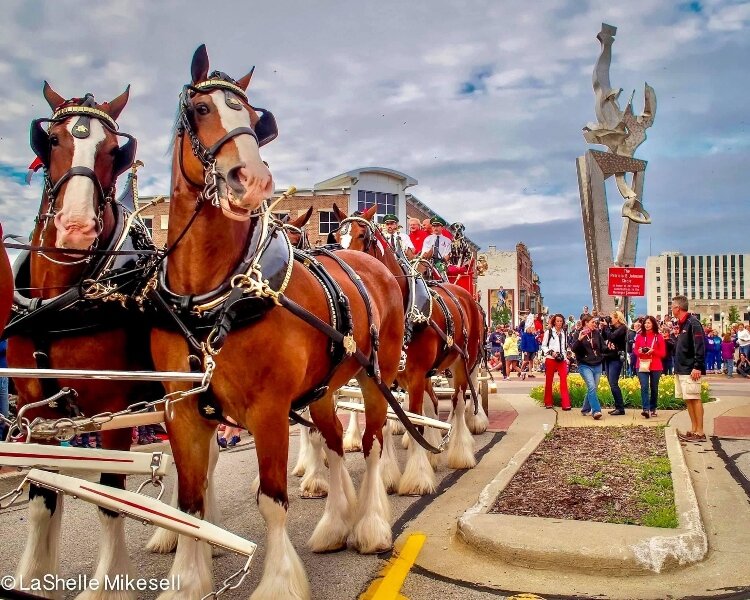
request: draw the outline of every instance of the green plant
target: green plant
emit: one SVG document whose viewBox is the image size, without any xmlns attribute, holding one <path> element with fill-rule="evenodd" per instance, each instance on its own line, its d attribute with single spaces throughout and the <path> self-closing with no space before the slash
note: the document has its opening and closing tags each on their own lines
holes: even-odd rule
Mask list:
<svg viewBox="0 0 750 600">
<path fill-rule="evenodd" d="M 604 484 L 603 480 L 604 478 L 604 472 L 598 471 L 590 478 L 578 475 L 572 475 L 568 477 L 567 482 L 571 485 L 578 485 L 583 487 L 600 489 Z"/>
<path fill-rule="evenodd" d="M 491 320 L 493 326 L 502 325 L 509 325 L 511 318 L 511 313 L 506 304 L 501 308 L 497 305 L 492 307 L 491 314 Z"/>
<path fill-rule="evenodd" d="M 661 375 L 658 388 L 657 407 L 661 410 L 679 410 L 685 407 L 683 400 L 674 398 L 674 377 L 670 375 Z M 623 398 L 626 407 L 641 407 L 640 386 L 637 377 L 621 378 L 619 383 Z M 570 374 L 567 381 L 572 407 L 582 407 L 586 393 L 586 386 L 580 374 Z M 606 377 L 601 377 L 597 391 L 597 395 L 601 404 L 606 407 L 613 406 L 614 402 L 610 386 Z M 543 403 L 544 385 L 533 387 L 529 395 L 539 403 Z M 701 400 L 706 403 L 710 399 L 708 382 L 704 381 L 701 386 Z M 554 402 L 560 402 L 560 385 L 557 379 L 553 385 L 553 398 Z"/>
<path fill-rule="evenodd" d="M 728 310 L 728 319 L 730 324 L 736 323 L 740 321 L 740 315 L 739 310 L 737 306 L 730 306 Z"/>
</svg>

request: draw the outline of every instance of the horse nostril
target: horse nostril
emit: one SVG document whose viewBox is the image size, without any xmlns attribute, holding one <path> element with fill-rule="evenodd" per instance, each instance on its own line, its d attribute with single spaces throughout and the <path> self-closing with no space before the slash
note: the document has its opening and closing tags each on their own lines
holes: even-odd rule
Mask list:
<svg viewBox="0 0 750 600">
<path fill-rule="evenodd" d="M 241 170 L 245 167 L 245 163 L 239 163 L 238 165 L 232 168 L 227 172 L 226 179 L 227 183 L 234 193 L 238 195 L 243 195 L 245 192 L 245 188 L 241 181 L 240 176 Z"/>
</svg>

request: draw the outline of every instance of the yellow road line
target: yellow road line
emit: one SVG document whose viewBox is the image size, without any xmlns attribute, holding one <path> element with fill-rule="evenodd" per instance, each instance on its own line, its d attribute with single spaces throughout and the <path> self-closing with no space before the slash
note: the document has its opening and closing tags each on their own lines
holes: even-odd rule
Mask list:
<svg viewBox="0 0 750 600">
<path fill-rule="evenodd" d="M 415 533 L 410 535 L 398 556 L 391 560 L 390 564 L 383 571 L 384 578 L 375 581 L 365 593 L 360 596 L 360 600 L 406 600 L 399 592 L 426 539 L 426 534 Z"/>
</svg>

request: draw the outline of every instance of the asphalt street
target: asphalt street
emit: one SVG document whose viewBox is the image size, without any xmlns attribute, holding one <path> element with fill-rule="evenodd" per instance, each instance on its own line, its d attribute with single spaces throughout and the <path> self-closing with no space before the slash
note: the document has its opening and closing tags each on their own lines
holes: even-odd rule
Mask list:
<svg viewBox="0 0 750 600">
<path fill-rule="evenodd" d="M 306 500 L 299 497 L 299 479 L 290 474 L 296 460 L 299 437 L 293 433 L 291 440 L 289 486 L 290 501 L 288 523 L 288 531 L 308 573 L 314 599 L 354 599 L 364 592 L 386 564 L 387 556 L 364 556 L 350 550 L 321 555 L 310 552 L 306 547 L 306 542 L 323 511 L 324 500 Z M 259 549 L 246 582 L 237 590 L 227 592 L 223 598 L 247 598 L 260 580 L 264 556 L 264 525 L 250 491 L 250 485 L 257 473 L 257 463 L 252 441 L 245 435 L 239 447 L 221 452 L 216 472 L 217 487 L 224 528 L 259 543 Z M 99 525 L 95 506 L 67 497 L 62 528 L 61 575 L 72 578 L 81 574 L 92 575 L 95 567 Z M 152 532 L 152 528 L 127 518 L 126 526 L 129 554 L 139 577 L 158 578 L 167 576 L 173 556 L 151 555 L 143 549 Z M 26 505 L 22 503 L 0 514 L 0 529 L 3 539 L 0 562 L 1 575 L 12 574 L 23 549 L 26 535 Z M 408 598 L 443 599 L 447 596 L 473 599 L 498 598 L 497 594 L 474 591 L 452 585 L 432 575 L 410 574 L 402 592 Z M 430 497 L 420 498 L 391 496 L 395 538 L 407 523 L 406 519 L 412 518 L 430 501 Z M 214 579 L 217 584 L 242 566 L 243 558 L 218 549 L 214 555 Z M 347 464 L 357 490 L 364 471 L 364 461 L 361 453 L 348 453 Z M 475 438 L 477 452 L 501 440 L 502 434 L 487 433 Z M 443 485 L 455 485 L 462 473 L 442 468 L 438 473 L 439 481 L 449 478 Z M 0 479 L 0 496 L 18 483 L 18 478 L 6 476 Z M 405 451 L 400 448 L 400 436 L 396 438 L 401 467 L 405 462 Z M 131 477 L 127 488 L 135 490 L 141 480 Z M 174 478 L 168 478 L 165 498 L 169 497 Z M 157 593 L 144 592 L 141 599 L 155 598 Z M 71 593 L 64 598 L 74 598 L 76 594 Z"/>
</svg>

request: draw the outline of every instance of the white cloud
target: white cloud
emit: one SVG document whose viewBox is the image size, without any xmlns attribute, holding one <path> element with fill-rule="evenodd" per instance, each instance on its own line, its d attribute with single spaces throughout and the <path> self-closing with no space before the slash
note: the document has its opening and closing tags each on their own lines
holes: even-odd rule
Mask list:
<svg viewBox="0 0 750 600">
<path fill-rule="evenodd" d="M 477 0 L 469 11 L 459 0 L 412 3 L 384 0 L 372 5 L 339 0 L 302 4 L 288 0 L 253 5 L 237 0 L 222 2 L 223 19 L 214 19 L 198 1 L 99 3 L 87 11 L 72 11 L 67 3 L 7 2 L 0 30 L 0 66 L 5 92 L 0 118 L 0 165 L 23 170 L 33 157 L 27 143 L 30 119 L 50 114 L 40 90 L 45 78 L 65 97 L 92 91 L 99 100 L 113 98 L 131 82 L 131 99 L 120 120 L 121 128 L 139 139 L 143 195 L 168 192 L 171 155 L 166 152 L 179 91 L 188 78 L 192 52 L 205 41 L 213 67 L 238 77 L 257 64 L 250 90 L 251 101 L 276 113 L 281 137 L 262 150 L 278 184 L 305 187 L 352 168 L 375 164 L 404 171 L 421 182 L 412 192 L 444 216 L 466 222 L 469 235 L 491 236 L 494 229 L 536 248 L 538 264 L 548 264 L 550 242 L 538 233 L 548 221 L 580 219 L 574 159 L 586 150 L 580 128 L 594 118 L 591 73 L 599 51 L 596 35 L 602 21 L 618 25 L 612 68 L 612 84 L 628 91 L 637 89 L 636 106 L 641 107 L 644 80 L 654 86 L 660 103 L 656 121 L 638 155 L 650 160 L 645 189 L 656 220 L 669 218 L 658 207 L 677 200 L 697 207 L 709 189 L 718 214 L 737 199 L 742 167 L 718 177 L 705 163 L 730 157 L 740 165 L 750 160 L 747 126 L 741 125 L 750 78 L 741 57 L 750 55 L 750 3 L 704 0 L 702 13 L 682 12 L 661 0 L 634 0 L 626 4 L 556 0 L 538 0 L 533 10 L 491 0 Z M 28 230 L 37 208 L 39 189 L 22 187 L 0 171 L 0 215 L 7 230 Z M 567 269 L 579 290 L 587 289 L 585 257 L 581 249 L 580 261 Z M 693 184 L 675 191 L 675 181 L 686 178 L 675 165 L 688 156 Z M 670 227 L 655 227 L 667 248 L 681 245 Z M 740 238 L 731 234 L 706 238 L 708 246 Z M 554 308 L 557 289 L 544 289 L 547 304 Z M 580 245 L 580 231 L 567 232 Z"/>
</svg>

